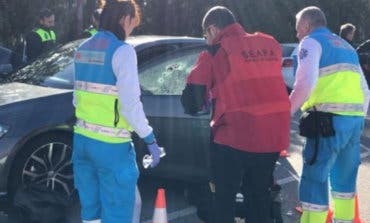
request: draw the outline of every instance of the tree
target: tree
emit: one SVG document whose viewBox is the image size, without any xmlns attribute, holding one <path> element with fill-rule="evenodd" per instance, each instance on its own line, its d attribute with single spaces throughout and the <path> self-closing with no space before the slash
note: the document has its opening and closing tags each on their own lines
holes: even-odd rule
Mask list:
<svg viewBox="0 0 370 223">
<path fill-rule="evenodd" d="M 368 21 L 370 14 L 370 0 L 338 0 L 334 1 L 326 0 L 213 0 L 136 0 L 141 8 L 143 16 L 141 25 L 133 34 L 141 34 L 172 35 L 202 36 L 201 20 L 208 9 L 215 5 L 223 5 L 230 8 L 235 14 L 239 22 L 245 27 L 248 32 L 262 31 L 273 35 L 281 42 L 296 42 L 295 31 L 295 14 L 305 6 L 314 5 L 321 7 L 328 17 L 328 27 L 336 33 L 342 23 L 350 22 L 357 26 L 357 33 L 354 40 L 359 42 L 370 37 Z M 35 23 L 38 10 L 43 7 L 48 7 L 56 13 L 56 29 L 60 43 L 80 37 L 79 32 L 81 28 L 77 29 L 77 0 L 0 0 L 0 40 L 4 45 L 13 46 L 19 41 L 20 37 L 32 29 Z M 79 24 L 84 28 L 89 24 L 91 14 L 101 0 L 78 0 L 83 2 L 83 16 Z"/>
</svg>

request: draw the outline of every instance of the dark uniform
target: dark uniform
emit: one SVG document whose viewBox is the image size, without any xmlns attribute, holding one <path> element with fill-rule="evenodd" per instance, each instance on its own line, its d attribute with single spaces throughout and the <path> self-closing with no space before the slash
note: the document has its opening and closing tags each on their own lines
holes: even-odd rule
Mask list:
<svg viewBox="0 0 370 223">
<path fill-rule="evenodd" d="M 370 39 L 368 39 L 368 40 L 359 45 L 356 50 L 359 56 L 360 63 L 364 73 L 365 77 L 367 81 L 368 86 L 370 86 Z"/>
<path fill-rule="evenodd" d="M 82 35 L 82 38 L 88 38 L 94 35 L 98 32 L 98 29 L 91 25 L 89 28 L 85 29 Z"/>
<path fill-rule="evenodd" d="M 41 26 L 40 28 L 36 28 L 34 29 L 27 35 L 26 40 L 26 53 L 28 60 L 32 60 L 39 56 L 41 54 L 48 51 L 54 47 L 55 47 L 56 43 L 56 36 L 53 30 Z"/>
</svg>

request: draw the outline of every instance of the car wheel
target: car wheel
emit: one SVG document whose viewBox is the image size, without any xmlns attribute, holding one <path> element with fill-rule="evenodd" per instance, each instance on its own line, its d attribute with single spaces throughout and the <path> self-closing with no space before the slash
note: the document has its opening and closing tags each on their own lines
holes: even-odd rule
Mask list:
<svg viewBox="0 0 370 223">
<path fill-rule="evenodd" d="M 65 133 L 50 133 L 33 139 L 27 143 L 25 145 L 17 155 L 15 159 L 10 173 L 9 188 L 10 195 L 13 195 L 14 193 L 20 186 L 34 183 L 47 186 L 51 190 L 59 192 L 64 195 L 70 196 L 74 192 L 73 171 L 71 158 L 72 156 L 72 135 Z"/>
</svg>

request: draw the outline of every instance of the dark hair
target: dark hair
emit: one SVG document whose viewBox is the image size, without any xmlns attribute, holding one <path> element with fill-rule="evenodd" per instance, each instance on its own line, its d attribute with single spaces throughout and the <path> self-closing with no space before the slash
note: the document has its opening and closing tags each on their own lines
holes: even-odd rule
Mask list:
<svg viewBox="0 0 370 223">
<path fill-rule="evenodd" d="M 353 24 L 349 23 L 345 23 L 347 24 L 343 24 L 340 28 L 340 32 L 339 33 L 340 37 L 345 38 L 346 38 L 348 34 L 355 31 L 356 29 L 356 28 Z"/>
<path fill-rule="evenodd" d="M 39 12 L 39 20 L 41 20 L 45 18 L 47 18 L 55 14 L 49 9 L 47 8 L 42 8 Z"/>
<path fill-rule="evenodd" d="M 236 22 L 235 16 L 234 15 L 228 8 L 221 6 L 216 6 L 212 8 L 205 14 L 202 24 L 203 29 L 206 29 L 208 26 L 213 25 L 220 29 L 222 29 L 229 25 L 230 25 Z"/>
<path fill-rule="evenodd" d="M 112 0 L 108 1 L 107 0 L 102 12 L 100 18 L 100 25 L 99 25 L 101 29 L 109 31 L 115 34 L 119 39 L 124 40 L 126 39 L 125 31 L 121 27 L 119 23 L 120 19 L 124 16 L 128 15 L 132 18 L 136 20 L 136 24 L 139 25 L 140 23 L 140 10 L 135 0 Z"/>
</svg>

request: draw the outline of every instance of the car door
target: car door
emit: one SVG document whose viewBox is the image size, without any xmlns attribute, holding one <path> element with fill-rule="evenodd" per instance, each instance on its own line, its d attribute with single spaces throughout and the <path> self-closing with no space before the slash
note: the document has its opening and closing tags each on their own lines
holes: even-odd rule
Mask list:
<svg viewBox="0 0 370 223">
<path fill-rule="evenodd" d="M 209 172 L 209 163 L 208 156 L 209 150 L 210 129 L 209 125 L 210 115 L 209 113 L 197 116 L 191 116 L 184 113 L 180 100 L 181 94 L 185 86 L 186 78 L 195 63 L 197 58 L 203 47 L 197 46 L 195 47 L 181 47 L 168 53 L 157 56 L 141 64 L 139 71 L 139 77 L 142 90 L 142 100 L 145 112 L 154 131 L 160 146 L 164 147 L 166 151 L 166 156 L 161 161 L 160 165 L 156 168 L 152 170 L 143 171 L 142 173 L 149 173 L 167 178 L 191 181 L 208 180 Z M 146 151 L 141 143 L 141 148 L 138 149 L 138 153 L 139 161 Z"/>
</svg>

